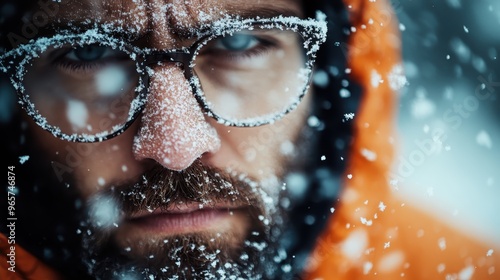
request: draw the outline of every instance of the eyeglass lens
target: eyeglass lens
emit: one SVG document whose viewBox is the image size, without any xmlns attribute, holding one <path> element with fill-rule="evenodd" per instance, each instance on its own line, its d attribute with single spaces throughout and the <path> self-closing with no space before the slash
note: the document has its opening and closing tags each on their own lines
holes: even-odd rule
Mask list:
<svg viewBox="0 0 500 280">
<path fill-rule="evenodd" d="M 308 75 L 303 74 L 306 64 L 305 53 L 301 36 L 297 32 L 271 29 L 272 30 L 256 30 L 239 32 L 232 35 L 213 40 L 201 48 L 195 62 L 194 72 L 199 77 L 203 92 L 209 107 L 214 113 L 226 120 L 234 122 L 252 122 L 253 119 L 270 118 L 290 107 L 302 93 L 308 80 Z"/>
<path fill-rule="evenodd" d="M 47 123 L 60 129 L 63 134 L 87 134 L 91 135 L 106 131 L 112 131 L 114 126 L 124 124 L 128 117 L 132 101 L 136 97 L 135 89 L 139 80 L 139 75 L 136 70 L 136 64 L 127 53 L 106 46 L 92 45 L 80 46 L 64 45 L 57 48 L 50 48 L 32 61 L 31 66 L 26 68 L 26 75 L 24 79 L 25 91 L 36 110 L 46 119 Z"/>
</svg>

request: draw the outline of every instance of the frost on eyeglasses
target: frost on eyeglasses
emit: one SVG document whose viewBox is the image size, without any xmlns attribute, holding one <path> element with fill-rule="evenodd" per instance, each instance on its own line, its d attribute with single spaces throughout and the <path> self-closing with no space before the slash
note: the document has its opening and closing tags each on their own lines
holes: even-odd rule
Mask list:
<svg viewBox="0 0 500 280">
<path fill-rule="evenodd" d="M 160 50 L 136 47 L 111 35 L 118 27 L 112 25 L 102 24 L 81 33 L 76 30 L 62 31 L 56 36 L 34 40 L 13 50 L 2 56 L 2 70 L 11 74 L 11 82 L 21 96 L 19 102 L 38 125 L 56 136 L 69 141 L 88 142 L 102 141 L 122 133 L 134 120 L 144 107 L 148 89 L 143 82 L 156 75 L 153 68 L 144 66 L 146 58 L 154 52 L 170 50 Z M 200 40 L 189 66 L 194 70 L 194 74 L 189 81 L 197 98 L 206 114 L 215 118 L 219 123 L 235 126 L 257 126 L 274 122 L 296 108 L 302 98 L 307 92 L 317 50 L 326 39 L 326 25 L 324 15 L 318 14 L 318 20 L 289 17 L 242 19 L 236 16 L 228 16 L 190 31 Z M 114 103 L 119 102 L 119 96 L 127 92 L 128 84 L 132 79 L 121 61 L 125 59 L 135 65 L 137 80 L 135 90 L 135 97 L 128 101 L 128 116 L 117 119 L 112 111 L 107 121 L 108 125 L 103 124 L 106 120 L 96 121 L 85 130 L 70 131 L 54 121 L 55 117 L 49 117 L 33 101 L 37 97 L 24 84 L 34 62 L 42 59 L 55 49 L 67 49 L 69 45 L 74 49 L 66 55 L 71 66 L 68 71 L 80 71 L 75 62 L 82 64 L 80 59 L 89 60 L 94 56 L 101 57 L 106 61 L 113 59 L 122 59 L 114 65 L 105 68 L 94 74 L 93 81 L 81 82 L 80 88 L 92 87 L 88 83 L 94 84 L 94 89 L 102 98 L 118 98 L 106 105 L 124 111 Z M 249 107 L 247 101 L 252 95 L 234 91 L 244 88 L 253 89 L 247 83 L 253 78 L 262 83 L 255 75 L 248 74 L 239 78 L 242 84 L 235 84 L 238 78 L 229 79 L 230 75 L 226 75 L 230 68 L 219 67 L 217 71 L 203 76 L 199 75 L 197 67 L 207 61 L 212 61 L 204 58 L 196 59 L 205 55 L 205 45 L 245 30 L 265 33 L 269 29 L 297 35 L 302 45 L 299 49 L 307 57 L 301 67 L 280 78 L 284 81 L 290 81 L 288 86 L 283 83 L 278 87 L 267 89 L 262 87 L 254 89 L 263 96 L 276 95 L 275 99 L 263 100 L 253 97 L 255 104 L 275 104 L 266 111 L 256 105 Z M 104 118 L 91 110 L 96 101 L 89 99 L 86 106 L 76 106 L 78 100 L 68 101 L 68 112 L 77 107 L 76 113 L 68 113 L 69 121 L 74 127 L 82 127 L 86 122 L 83 107 L 87 108 L 89 118 Z M 261 55 L 265 51 L 259 51 L 259 55 L 252 54 L 253 60 L 241 54 L 240 59 L 248 69 L 253 69 L 254 73 L 261 72 L 263 77 L 267 75 L 266 71 L 273 75 L 279 74 L 284 69 L 259 68 L 266 65 L 268 57 Z M 221 87 L 221 78 L 216 82 L 209 81 L 222 73 L 228 78 L 226 93 L 231 91 L 231 98 L 212 99 L 208 94 L 208 89 L 216 87 L 214 91 L 225 92 Z M 277 61 L 290 61 L 290 55 L 298 59 L 301 55 L 290 51 L 276 50 L 271 57 Z M 257 110 L 253 113 L 241 114 L 241 104 L 246 104 L 246 110 Z M 63 76 L 54 78 L 56 83 L 61 83 L 68 78 Z M 87 72 L 78 75 L 84 78 L 93 70 L 89 64 Z M 61 95 L 73 90 L 69 87 L 61 90 Z M 189 52 L 185 47 L 176 51 L 183 53 Z M 279 94 L 289 92 L 281 98 Z M 20 60 L 16 65 L 12 62 L 16 60 Z M 234 96 L 245 96 L 238 99 Z M 268 94 L 262 90 L 269 90 Z"/>
<path fill-rule="evenodd" d="M 174 141 L 190 147 L 184 150 L 175 145 L 166 145 L 174 151 L 191 151 L 198 146 L 217 141 L 215 136 L 208 141 L 194 135 L 173 135 L 168 133 L 166 121 L 174 121 L 190 115 L 190 111 L 200 111 L 200 121 L 205 121 L 202 112 L 217 119 L 219 123 L 235 126 L 256 126 L 275 122 L 296 107 L 308 90 L 317 50 L 326 39 L 326 26 L 324 15 L 318 14 L 318 20 L 287 17 L 242 19 L 236 16 L 228 16 L 211 23 L 204 23 L 199 29 L 191 30 L 199 39 L 188 68 L 194 72 L 188 81 L 176 65 L 167 71 L 161 70 L 169 61 L 157 61 L 151 64 L 147 59 L 161 52 L 168 53 L 174 51 L 138 47 L 123 39 L 111 36 L 117 27 L 110 25 L 96 25 L 86 31 L 68 30 L 49 38 L 40 38 L 7 53 L 1 57 L 1 69 L 10 74 L 10 81 L 21 97 L 19 102 L 38 125 L 58 137 L 69 141 L 88 142 L 105 141 L 111 135 L 121 134 L 133 120 L 140 115 L 142 124 L 150 122 L 151 133 L 141 134 L 146 138 L 156 136 L 160 131 L 165 143 Z M 187 275 L 202 279 L 258 279 L 294 273 L 293 260 L 282 245 L 290 242 L 281 238 L 287 217 L 282 213 L 306 191 L 308 180 L 301 174 L 290 175 L 284 183 L 276 174 L 257 181 L 247 175 L 228 169 L 227 173 L 246 187 L 245 191 L 226 181 L 219 172 L 210 177 L 204 172 L 193 180 L 193 189 L 208 183 L 212 192 L 224 193 L 223 202 L 231 204 L 242 198 L 241 193 L 246 192 L 257 198 L 259 205 L 247 198 L 240 206 L 262 208 L 253 218 L 257 220 L 238 247 L 240 251 L 228 258 L 227 244 L 218 244 L 225 238 L 222 229 L 204 243 L 195 235 L 166 237 L 153 242 L 156 248 L 148 248 L 146 244 L 130 244 L 118 248 L 120 257 L 126 256 L 139 257 L 146 263 L 154 264 L 154 268 L 127 263 L 110 273 L 117 279 L 163 279 L 165 274 L 171 279 L 185 279 Z M 132 202 L 134 209 L 149 213 L 157 211 L 177 211 L 183 207 L 202 212 L 214 208 L 220 201 L 204 194 L 204 189 L 197 191 L 174 191 L 180 184 L 172 184 L 167 180 L 153 184 L 147 181 L 152 177 L 143 177 L 126 192 L 117 192 L 119 197 Z M 82 239 L 89 255 L 84 260 L 89 272 L 101 266 L 92 245 L 106 243 L 98 237 L 112 235 L 125 227 L 126 208 L 121 200 L 112 195 L 102 194 L 88 201 L 88 218 L 80 223 L 76 232 Z M 215 59 L 211 61 L 220 63 L 217 75 L 207 77 L 198 72 L 200 65 L 207 66 L 201 70 L 211 71 L 210 63 L 203 64 L 210 46 L 220 51 L 220 44 L 215 40 L 248 31 L 273 35 L 285 43 L 290 43 L 282 38 L 295 38 L 298 43 L 286 51 L 286 44 L 276 44 L 274 53 L 263 47 L 236 57 L 233 52 L 232 60 Z M 59 78 L 60 90 L 52 96 L 54 85 L 50 83 L 40 89 L 40 95 L 54 97 L 64 107 L 42 112 L 39 100 L 25 83 L 35 62 L 55 49 L 65 49 L 69 51 L 58 69 L 70 73 Z M 254 72 L 278 84 L 279 77 L 287 81 L 262 94 L 272 93 L 280 97 L 269 98 L 270 103 L 285 104 L 260 111 L 267 103 L 260 99 L 253 106 L 257 113 L 240 116 L 241 111 L 249 108 L 250 93 L 241 98 L 243 85 L 249 89 L 260 90 L 257 86 L 261 80 L 250 80 L 250 84 L 243 84 L 241 76 L 236 78 L 232 67 Z M 290 53 L 298 55 L 297 63 L 287 76 L 280 75 L 283 68 L 266 72 L 266 60 L 270 57 L 276 61 L 291 60 Z M 104 115 L 111 126 L 98 122 L 94 122 L 96 107 L 109 105 L 117 110 Z M 80 67 L 75 61 L 91 60 L 101 55 L 113 66 L 92 68 L 90 63 Z M 209 86 L 214 86 L 216 94 L 224 81 L 227 88 L 220 100 L 208 96 Z M 158 90 L 173 100 L 147 104 L 158 99 L 150 98 L 153 90 Z M 76 81 L 80 88 L 91 90 L 67 93 L 72 87 L 65 84 L 69 80 Z M 172 192 L 151 203 L 148 191 L 157 192 Z M 60 113 L 71 128 L 53 124 L 59 120 L 50 113 Z M 201 259 L 201 267 L 193 268 L 186 254 Z M 133 95 L 121 98 L 128 86 L 137 76 L 137 83 L 132 86 Z M 293 154 L 293 147 L 289 142 L 281 147 L 283 154 Z M 317 224 L 317 217 L 309 214 L 303 221 L 309 225 Z M 100 176 L 94 184 L 97 189 L 110 183 Z M 191 201 L 176 201 L 177 196 L 184 195 L 190 199 L 197 198 L 194 209 Z M 229 216 L 240 216 L 240 208 L 227 210 Z M 173 50 L 182 54 L 189 53 L 188 47 Z M 208 124 L 188 127 L 200 130 L 207 129 Z M 321 193 L 330 198 L 333 194 L 324 188 Z M 171 159 L 164 157 L 160 164 L 171 164 Z M 126 173 L 131 170 L 124 164 L 120 171 Z M 292 194 L 292 200 L 283 194 L 289 189 Z M 180 90 L 191 93 L 178 95 L 173 93 Z M 250 39 L 250 47 L 258 40 Z M 223 104 L 219 107 L 210 107 L 216 103 Z M 117 112 L 125 113 L 121 120 Z M 140 252 L 141 245 L 148 249 Z M 268 58 L 262 54 L 273 53 Z M 190 102 L 183 102 L 186 98 L 191 98 Z M 170 116 L 161 115 L 168 111 Z M 168 247 L 168 252 L 160 251 Z M 215 134 L 212 128 L 210 135 Z"/>
</svg>

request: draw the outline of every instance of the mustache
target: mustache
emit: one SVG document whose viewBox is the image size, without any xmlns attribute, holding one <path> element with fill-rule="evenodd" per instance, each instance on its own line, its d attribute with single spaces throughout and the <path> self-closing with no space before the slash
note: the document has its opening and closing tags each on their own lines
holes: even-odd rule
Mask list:
<svg viewBox="0 0 500 280">
<path fill-rule="evenodd" d="M 145 210 L 151 212 L 159 208 L 166 210 L 174 208 L 184 204 L 198 203 L 202 207 L 207 208 L 214 207 L 219 204 L 233 208 L 251 207 L 255 213 L 264 213 L 264 208 L 261 196 L 261 190 L 257 181 L 245 175 L 225 171 L 205 165 L 200 160 L 196 160 L 191 166 L 181 171 L 169 170 L 158 164 L 147 171 L 134 183 L 111 187 L 99 194 L 90 201 L 91 205 L 101 204 L 103 200 L 112 201 L 114 207 L 120 209 L 122 216 L 128 217 Z"/>
</svg>

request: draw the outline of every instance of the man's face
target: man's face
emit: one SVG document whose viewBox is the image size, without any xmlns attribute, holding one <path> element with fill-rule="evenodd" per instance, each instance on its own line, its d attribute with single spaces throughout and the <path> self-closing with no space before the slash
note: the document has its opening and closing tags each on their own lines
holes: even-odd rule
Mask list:
<svg viewBox="0 0 500 280">
<path fill-rule="evenodd" d="M 279 208 L 284 205 L 282 180 L 296 151 L 294 145 L 304 124 L 310 102 L 307 94 L 299 107 L 274 124 L 251 128 L 225 126 L 204 114 L 178 64 L 162 64 L 154 67 L 149 86 L 149 93 L 145 109 L 132 126 L 121 135 L 99 143 L 72 143 L 55 138 L 30 121 L 30 126 L 38 146 L 49 160 L 66 167 L 55 172 L 75 188 L 87 206 L 88 224 L 83 223 L 81 230 L 85 246 L 89 246 L 89 259 L 97 259 L 110 266 L 116 261 L 125 274 L 131 271 L 164 275 L 177 274 L 206 277 L 208 272 L 217 273 L 240 271 L 242 275 L 251 275 L 254 268 L 247 263 L 257 260 L 256 255 L 267 247 L 271 248 L 272 229 L 282 222 Z M 176 30 L 201 26 L 230 15 L 255 16 L 263 17 L 282 14 L 302 17 L 301 2 L 296 0 L 252 1 L 217 0 L 209 1 L 128 1 L 61 1 L 56 18 L 63 22 L 83 22 L 89 20 L 93 23 L 108 24 L 141 33 L 145 38 L 137 41 L 142 47 L 169 49 L 188 47 L 194 42 L 192 38 L 185 39 L 176 34 Z M 261 90 L 266 86 L 253 81 L 245 85 Z"/>
</svg>

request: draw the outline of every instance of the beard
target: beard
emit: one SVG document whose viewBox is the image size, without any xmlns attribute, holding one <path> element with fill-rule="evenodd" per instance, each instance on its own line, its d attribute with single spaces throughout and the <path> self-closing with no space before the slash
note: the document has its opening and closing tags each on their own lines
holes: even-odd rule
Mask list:
<svg viewBox="0 0 500 280">
<path fill-rule="evenodd" d="M 315 134 L 306 127 L 294 142 L 296 149 L 291 155 L 284 156 L 283 173 L 260 181 L 240 173 L 208 167 L 196 160 L 190 168 L 179 172 L 166 169 L 159 165 L 154 166 L 139 177 L 129 182 L 113 182 L 107 185 L 105 190 L 85 200 L 77 189 L 78 181 L 71 173 L 57 173 L 54 163 L 47 162 L 47 154 L 36 145 L 25 145 L 20 154 L 30 154 L 30 159 L 26 164 L 18 166 L 18 174 L 32 174 L 17 178 L 23 191 L 19 204 L 18 215 L 26 222 L 19 225 L 18 238 L 21 246 L 69 279 L 242 279 L 297 279 L 305 259 L 322 225 L 319 220 L 314 224 L 317 228 L 305 227 L 303 221 L 305 215 L 322 217 L 325 205 L 330 209 L 333 198 L 317 194 L 310 185 L 314 182 L 306 176 L 310 160 L 311 156 L 306 156 L 315 142 Z M 246 227 L 237 234 L 229 232 L 198 232 L 168 235 L 154 240 L 124 243 L 119 234 L 137 213 L 158 209 L 169 209 L 196 202 L 206 208 L 222 203 L 228 205 L 228 211 L 233 211 L 238 215 L 245 213 Z M 290 174 L 303 174 L 308 187 L 296 189 L 289 181 Z M 314 204 L 308 204 L 312 197 L 317 198 Z M 68 174 L 62 179 L 55 174 Z"/>
<path fill-rule="evenodd" d="M 263 279 L 275 272 L 277 263 L 284 259 L 283 251 L 278 248 L 278 240 L 284 224 L 286 209 L 279 204 L 283 185 L 276 177 L 258 182 L 244 175 L 205 166 L 199 161 L 195 161 L 190 167 L 182 171 L 172 171 L 157 165 L 142 175 L 137 182 L 109 187 L 89 199 L 77 232 L 81 235 L 83 254 L 82 260 L 89 274 L 98 279 L 222 279 L 232 277 L 248 279 Z M 218 225 L 211 225 L 212 230 L 205 230 L 190 232 L 175 232 L 167 235 L 157 234 L 150 236 L 139 233 L 134 235 L 133 226 L 144 224 L 143 213 L 174 211 L 187 205 L 194 205 L 200 209 L 194 211 L 203 219 L 205 209 L 214 209 L 220 205 L 217 211 L 239 221 L 217 230 Z M 175 226 L 175 222 L 168 225 Z"/>
</svg>

